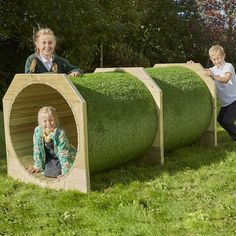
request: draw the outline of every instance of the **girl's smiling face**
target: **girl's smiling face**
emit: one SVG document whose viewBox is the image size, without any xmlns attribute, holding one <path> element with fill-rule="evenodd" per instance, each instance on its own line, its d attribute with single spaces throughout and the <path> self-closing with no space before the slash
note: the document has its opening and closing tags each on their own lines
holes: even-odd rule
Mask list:
<svg viewBox="0 0 236 236">
<path fill-rule="evenodd" d="M 42 124 L 40 124 L 42 128 L 43 128 L 46 133 L 49 133 L 53 131 L 56 127 L 56 123 L 54 117 L 50 115 L 46 115 L 46 113 L 42 118 L 40 122 Z"/>
<path fill-rule="evenodd" d="M 46 34 L 39 37 L 36 43 L 37 50 L 40 56 L 42 56 L 46 58 L 46 59 L 50 59 L 52 56 L 54 52 L 55 46 L 55 38 L 54 40 L 53 36 L 49 35 Z"/>
</svg>

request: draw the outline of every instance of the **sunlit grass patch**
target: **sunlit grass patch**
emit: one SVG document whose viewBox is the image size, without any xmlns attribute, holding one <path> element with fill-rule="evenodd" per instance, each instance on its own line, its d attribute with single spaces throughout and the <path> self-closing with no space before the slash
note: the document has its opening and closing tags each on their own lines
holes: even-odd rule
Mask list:
<svg viewBox="0 0 236 236">
<path fill-rule="evenodd" d="M 165 156 L 165 165 L 150 166 L 139 163 L 133 163 L 105 172 L 91 176 L 92 193 L 84 194 L 74 191 L 59 191 L 44 189 L 34 185 L 22 183 L 6 176 L 6 162 L 5 151 L 1 159 L 1 163 L 0 186 L 0 229 L 1 235 L 167 235 L 235 235 L 236 229 L 236 191 L 236 145 L 230 139 L 223 129 L 219 128 L 219 144 L 216 148 L 196 145 L 192 145 L 167 152 Z M 3 137 L 2 126 L 0 137 Z"/>
</svg>

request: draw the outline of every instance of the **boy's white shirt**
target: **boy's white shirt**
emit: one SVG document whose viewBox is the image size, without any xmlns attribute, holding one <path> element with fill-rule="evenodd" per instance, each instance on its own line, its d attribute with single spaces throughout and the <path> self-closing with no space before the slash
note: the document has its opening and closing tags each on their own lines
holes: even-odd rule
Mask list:
<svg viewBox="0 0 236 236">
<path fill-rule="evenodd" d="M 219 81 L 215 80 L 214 79 L 217 89 L 218 97 L 220 101 L 222 106 L 226 106 L 231 104 L 232 102 L 236 101 L 236 79 L 235 70 L 232 64 L 230 63 L 225 62 L 220 68 L 218 68 L 215 66 L 211 68 L 210 69 L 214 77 L 215 76 L 225 77 L 226 72 L 227 73 L 231 73 L 231 78 L 227 83 L 223 83 Z"/>
</svg>

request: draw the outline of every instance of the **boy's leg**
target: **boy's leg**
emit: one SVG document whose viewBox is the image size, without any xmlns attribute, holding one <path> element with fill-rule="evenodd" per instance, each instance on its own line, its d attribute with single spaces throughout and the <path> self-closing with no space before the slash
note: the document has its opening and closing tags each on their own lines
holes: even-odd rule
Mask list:
<svg viewBox="0 0 236 236">
<path fill-rule="evenodd" d="M 226 107 L 221 107 L 221 108 L 218 115 L 217 119 L 219 123 L 229 134 L 232 138 L 232 139 L 236 141 L 236 101 L 232 103 L 228 106 Z"/>
<path fill-rule="evenodd" d="M 218 123 L 225 129 L 223 121 L 224 114 L 227 112 L 227 108 L 229 107 L 221 107 L 219 112 L 217 118 Z"/>
</svg>

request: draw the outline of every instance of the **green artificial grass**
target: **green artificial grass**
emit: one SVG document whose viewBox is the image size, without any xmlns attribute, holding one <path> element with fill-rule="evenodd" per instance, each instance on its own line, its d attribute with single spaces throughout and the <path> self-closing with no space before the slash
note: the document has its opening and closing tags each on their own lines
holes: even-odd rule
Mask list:
<svg viewBox="0 0 236 236">
<path fill-rule="evenodd" d="M 229 235 L 235 235 L 236 229 L 236 195 L 235 191 L 236 187 L 236 147 L 224 130 L 218 128 L 218 147 L 211 147 L 192 145 L 170 151 L 165 157 L 165 164 L 161 166 L 150 166 L 133 163 L 102 173 L 91 176 L 92 193 L 84 194 L 74 191 L 59 191 L 41 188 L 33 185 L 14 180 L 6 176 L 6 156 L 0 156 L 1 163 L 0 180 L 0 235 L 36 236 L 91 235 L 126 235 L 131 236 L 135 235 L 152 236 L 160 235 L 165 236 L 181 236 L 190 235 L 199 236 L 212 235 L 216 236 Z M 4 137 L 2 122 L 0 122 L 0 137 Z"/>
<path fill-rule="evenodd" d="M 163 116 L 164 128 L 164 144 L 165 150 L 169 150 L 178 147 L 193 143 L 198 140 L 207 129 L 211 120 L 212 108 L 211 95 L 206 85 L 196 73 L 186 68 L 175 66 L 177 67 L 153 68 L 147 68 L 146 71 L 152 77 L 156 83 L 163 91 L 163 108 L 164 112 Z"/>
<path fill-rule="evenodd" d="M 132 160 L 140 158 L 152 144 L 157 132 L 157 112 L 154 100 L 144 84 L 134 77 L 126 73 L 100 73 L 86 74 L 82 77 L 76 78 L 72 78 L 72 81 L 87 103 L 88 119 L 88 143 L 90 172 L 93 173 L 109 169 L 128 162 Z"/>
</svg>

